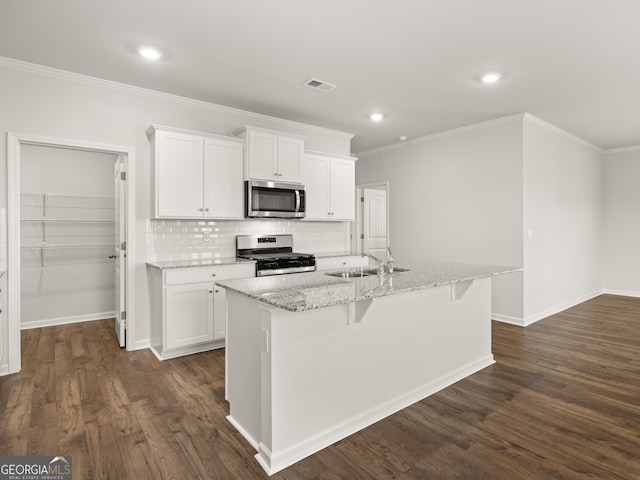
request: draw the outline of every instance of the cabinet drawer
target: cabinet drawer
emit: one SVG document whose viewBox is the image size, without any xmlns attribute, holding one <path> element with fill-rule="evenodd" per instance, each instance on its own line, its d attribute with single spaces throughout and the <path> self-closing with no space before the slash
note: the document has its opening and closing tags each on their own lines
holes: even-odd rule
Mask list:
<svg viewBox="0 0 640 480">
<path fill-rule="evenodd" d="M 165 271 L 165 285 L 174 285 L 190 283 L 209 282 L 218 280 L 242 278 L 255 277 L 255 263 L 247 263 L 241 264 L 206 267 L 192 267 L 172 269 Z"/>
<path fill-rule="evenodd" d="M 317 270 L 325 270 L 345 268 L 354 268 L 363 266 L 368 267 L 368 258 L 357 255 L 351 255 L 349 256 L 321 258 L 316 258 Z"/>
</svg>

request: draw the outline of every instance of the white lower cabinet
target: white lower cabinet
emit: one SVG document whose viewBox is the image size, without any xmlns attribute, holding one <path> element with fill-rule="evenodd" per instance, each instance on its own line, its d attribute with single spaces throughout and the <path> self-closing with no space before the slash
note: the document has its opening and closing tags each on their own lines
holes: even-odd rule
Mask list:
<svg viewBox="0 0 640 480">
<path fill-rule="evenodd" d="M 255 277 L 255 265 L 251 263 L 205 267 L 190 267 L 165 269 L 149 268 L 153 300 L 152 325 L 152 349 L 158 358 L 166 359 L 226 346 L 225 345 L 226 321 L 225 290 L 216 286 L 216 280 Z"/>
<path fill-rule="evenodd" d="M 215 339 L 214 328 L 214 301 L 213 290 L 216 286 L 212 282 L 170 286 L 166 287 L 165 298 L 166 326 L 164 343 L 167 349 L 186 347 L 200 343 L 209 342 Z"/>
<path fill-rule="evenodd" d="M 318 271 L 327 270 L 335 270 L 345 268 L 351 268 L 368 267 L 368 258 L 360 255 L 344 255 L 346 256 L 326 257 L 316 257 L 316 267 Z"/>
</svg>

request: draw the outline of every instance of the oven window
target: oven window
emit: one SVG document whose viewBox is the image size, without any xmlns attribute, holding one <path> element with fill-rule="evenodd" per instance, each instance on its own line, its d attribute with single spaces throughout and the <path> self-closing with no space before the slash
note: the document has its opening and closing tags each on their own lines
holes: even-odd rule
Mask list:
<svg viewBox="0 0 640 480">
<path fill-rule="evenodd" d="M 295 190 L 287 189 L 271 188 L 252 186 L 252 208 L 254 211 L 267 212 L 295 212 L 296 208 L 296 199 Z"/>
</svg>

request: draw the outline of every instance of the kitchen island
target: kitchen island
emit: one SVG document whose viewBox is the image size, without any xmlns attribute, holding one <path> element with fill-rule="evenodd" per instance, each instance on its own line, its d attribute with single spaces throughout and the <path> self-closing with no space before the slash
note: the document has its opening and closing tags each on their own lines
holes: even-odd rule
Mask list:
<svg viewBox="0 0 640 480">
<path fill-rule="evenodd" d="M 353 274 L 355 278 L 339 278 L 323 272 L 223 281 L 217 284 L 226 289 L 227 318 L 226 369 L 226 392 L 230 407 L 229 420 L 259 453 L 255 457 L 268 474 L 272 474 L 351 434 L 400 410 L 493 363 L 491 348 L 491 277 L 521 270 L 517 268 L 449 263 L 426 263 L 382 276 Z"/>
</svg>

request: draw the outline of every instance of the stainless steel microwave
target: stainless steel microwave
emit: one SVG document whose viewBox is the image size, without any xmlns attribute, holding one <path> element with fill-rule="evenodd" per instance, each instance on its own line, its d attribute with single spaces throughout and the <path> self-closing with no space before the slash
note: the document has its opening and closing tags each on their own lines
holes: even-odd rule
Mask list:
<svg viewBox="0 0 640 480">
<path fill-rule="evenodd" d="M 305 217 L 305 187 L 300 184 L 250 180 L 245 182 L 246 212 L 246 217 L 294 218 L 301 218 Z"/>
</svg>

